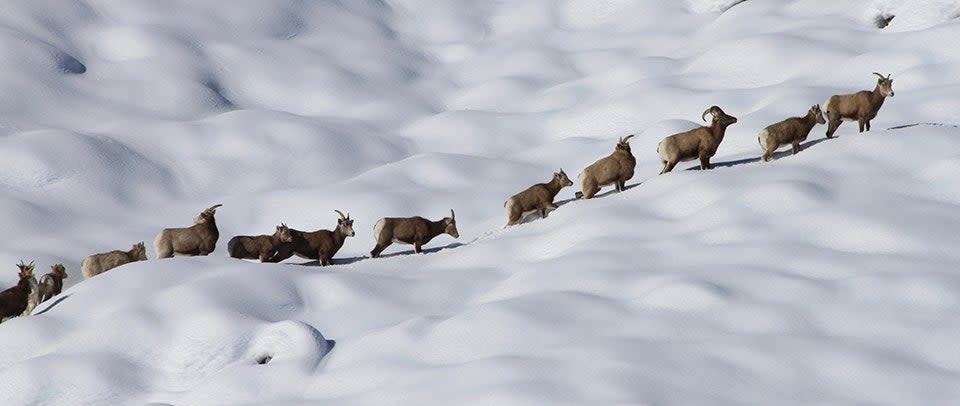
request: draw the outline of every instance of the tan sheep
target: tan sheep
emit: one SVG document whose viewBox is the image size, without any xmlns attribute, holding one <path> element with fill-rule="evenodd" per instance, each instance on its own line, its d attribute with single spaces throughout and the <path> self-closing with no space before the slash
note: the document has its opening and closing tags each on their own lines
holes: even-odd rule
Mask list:
<svg viewBox="0 0 960 406">
<path fill-rule="evenodd" d="M 632 153 L 628 141 L 635 135 L 629 135 L 619 139 L 614 151 L 609 155 L 595 162 L 583 170 L 577 178 L 582 191 L 575 193 L 576 198 L 591 199 L 603 186 L 614 185 L 617 191 L 625 191 L 625 182 L 633 177 L 636 164 L 636 160 Z"/>
<path fill-rule="evenodd" d="M 553 201 L 556 196 L 563 187 L 572 186 L 573 184 L 561 167 L 560 171 L 553 174 L 553 178 L 549 182 L 536 184 L 510 197 L 504 204 L 508 220 L 507 225 L 519 224 L 525 214 L 534 211 L 539 211 L 543 219 L 547 216 L 547 209 L 556 209 L 557 207 Z"/>
<path fill-rule="evenodd" d="M 879 78 L 873 91 L 860 91 L 852 94 L 838 95 L 831 96 L 823 105 L 823 111 L 827 114 L 828 128 L 826 134 L 826 138 L 832 138 L 835 132 L 843 120 L 858 121 L 859 132 L 870 131 L 870 121 L 875 118 L 886 97 L 893 97 L 892 81 L 889 74 L 885 77 L 879 73 L 873 72 Z"/>
<path fill-rule="evenodd" d="M 40 286 L 40 294 L 39 303 L 42 303 L 61 293 L 63 285 L 63 280 L 68 277 L 63 264 L 56 264 L 51 266 L 51 272 L 48 273 L 42 276 L 39 282 Z"/>
<path fill-rule="evenodd" d="M 129 251 L 114 250 L 109 252 L 90 255 L 82 260 L 81 265 L 81 271 L 85 279 L 88 279 L 114 268 L 131 262 L 147 260 L 145 246 L 143 241 L 133 245 Z"/>
<path fill-rule="evenodd" d="M 267 260 L 267 262 L 280 262 L 294 255 L 307 259 L 317 259 L 324 266 L 332 264 L 332 258 L 344 244 L 346 238 L 354 236 L 353 224 L 354 220 L 349 218 L 349 214 L 345 215 L 340 210 L 333 210 L 340 216 L 337 226 L 334 231 L 320 230 L 313 232 L 305 232 L 293 229 L 289 229 L 292 239 L 291 244 L 282 244 L 275 255 Z"/>
<path fill-rule="evenodd" d="M 794 155 L 801 151 L 800 143 L 806 140 L 813 127 L 817 124 L 826 124 L 819 104 L 811 107 L 806 115 L 802 117 L 792 117 L 766 127 L 758 134 L 758 140 L 761 147 L 762 155 L 761 159 L 765 162 L 769 161 L 775 151 L 781 146 L 790 144 Z"/>
<path fill-rule="evenodd" d="M 276 254 L 283 244 L 292 244 L 293 238 L 290 229 L 283 223 L 277 226 L 274 234 L 270 235 L 246 236 L 236 236 L 230 239 L 227 245 L 227 250 L 230 256 L 234 258 L 249 259 L 258 259 L 262 262 L 266 262 Z"/>
<path fill-rule="evenodd" d="M 459 239 L 459 234 L 457 230 L 454 210 L 451 208 L 451 216 L 437 221 L 432 221 L 419 216 L 403 218 L 382 218 L 374 225 L 374 233 L 377 243 L 370 254 L 374 259 L 387 247 L 395 242 L 413 244 L 416 253 L 422 253 L 422 247 L 438 235 L 445 233 Z"/>
<path fill-rule="evenodd" d="M 167 228 L 161 231 L 154 240 L 154 247 L 158 258 L 169 258 L 175 255 L 194 256 L 199 255 L 204 256 L 214 251 L 219 235 L 215 219 L 215 211 L 222 204 L 217 204 L 201 212 L 194 220 L 195 225 L 184 228 Z"/>
<path fill-rule="evenodd" d="M 659 143 L 657 151 L 663 165 L 660 174 L 669 173 L 678 163 L 700 159 L 700 170 L 710 169 L 710 159 L 716 152 L 723 139 L 728 126 L 737 122 L 737 118 L 726 114 L 719 106 L 712 106 L 701 115 L 704 122 L 706 114 L 711 114 L 713 118 L 710 126 L 703 126 L 684 132 L 668 136 Z"/>
</svg>

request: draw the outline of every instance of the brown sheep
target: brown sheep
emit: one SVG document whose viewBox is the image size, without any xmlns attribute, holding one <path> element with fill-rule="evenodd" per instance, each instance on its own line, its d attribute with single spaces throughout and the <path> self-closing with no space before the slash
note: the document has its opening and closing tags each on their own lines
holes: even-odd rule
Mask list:
<svg viewBox="0 0 960 406">
<path fill-rule="evenodd" d="M 780 146 L 792 144 L 792 152 L 795 156 L 800 150 L 800 143 L 806 140 L 813 127 L 817 124 L 826 124 L 819 104 L 811 107 L 806 115 L 802 117 L 792 117 L 766 127 L 758 134 L 758 139 L 762 152 L 761 160 L 765 162 L 769 161 L 773 154 Z"/>
<path fill-rule="evenodd" d="M 109 252 L 90 255 L 82 260 L 81 265 L 81 272 L 86 280 L 109 270 L 131 262 L 147 260 L 145 246 L 143 241 L 133 245 L 129 251 L 114 250 Z"/>
<path fill-rule="evenodd" d="M 529 212 L 539 210 L 542 218 L 547 217 L 547 209 L 556 209 L 558 206 L 553 202 L 555 197 L 563 187 L 572 186 L 573 183 L 561 168 L 559 172 L 553 174 L 552 180 L 546 183 L 538 183 L 510 197 L 504 204 L 508 220 L 507 225 L 512 225 L 520 223 L 523 215 Z"/>
<path fill-rule="evenodd" d="M 445 233 L 459 239 L 459 234 L 457 230 L 454 210 L 451 208 L 451 216 L 437 221 L 432 221 L 419 216 L 403 218 L 382 218 L 374 225 L 374 233 L 377 243 L 371 253 L 371 257 L 376 258 L 387 247 L 395 242 L 413 244 L 416 253 L 422 253 L 422 247 L 438 235 Z"/>
<path fill-rule="evenodd" d="M 831 139 L 843 120 L 858 120 L 859 132 L 870 131 L 870 121 L 875 118 L 886 97 L 894 97 L 894 91 L 892 87 L 892 80 L 889 74 L 885 77 L 879 73 L 872 72 L 879 77 L 874 91 L 860 91 L 852 94 L 838 95 L 831 96 L 824 104 L 823 109 L 827 116 L 828 126 L 826 137 Z"/>
<path fill-rule="evenodd" d="M 162 230 L 154 240 L 154 247 L 158 258 L 170 258 L 176 254 L 188 256 L 207 255 L 215 250 L 216 245 L 219 235 L 215 220 L 215 211 L 222 204 L 217 204 L 201 212 L 194 220 L 195 225 L 184 228 L 167 228 Z"/>
<path fill-rule="evenodd" d="M 307 259 L 317 259 L 324 266 L 332 264 L 332 258 L 342 246 L 347 238 L 355 235 L 353 228 L 354 219 L 350 219 L 349 214 L 345 215 L 338 210 L 333 210 L 339 215 L 338 224 L 334 231 L 320 230 L 313 232 L 305 232 L 289 228 L 293 243 L 280 246 L 276 254 L 266 262 L 280 262 L 294 255 Z"/>
<path fill-rule="evenodd" d="M 16 266 L 19 268 L 19 280 L 17 285 L 0 292 L 0 322 L 4 321 L 10 318 L 16 317 L 24 314 L 28 306 L 28 302 L 32 292 L 36 289 L 37 284 L 36 279 L 33 273 L 34 267 L 33 261 L 28 265 L 22 262 Z"/>
<path fill-rule="evenodd" d="M 270 235 L 246 236 L 235 236 L 227 243 L 227 249 L 230 256 L 234 258 L 249 259 L 258 259 L 262 262 L 265 262 L 276 254 L 282 245 L 292 243 L 293 239 L 290 230 L 284 223 L 277 226 L 274 234 Z"/>
<path fill-rule="evenodd" d="M 63 264 L 56 264 L 51 266 L 51 272 L 42 276 L 39 283 L 40 285 L 40 296 L 39 303 L 42 303 L 61 293 L 63 285 L 63 280 L 68 277 Z"/>
<path fill-rule="evenodd" d="M 702 114 L 703 121 L 708 113 L 712 115 L 713 119 L 709 127 L 703 126 L 684 132 L 668 136 L 658 144 L 658 154 L 663 164 L 660 174 L 670 172 L 680 162 L 691 161 L 699 158 L 701 170 L 711 169 L 710 158 L 714 156 L 724 136 L 728 126 L 737 122 L 737 118 L 726 114 L 719 106 L 712 106 Z"/>
<path fill-rule="evenodd" d="M 619 139 L 614 151 L 606 157 L 602 158 L 584 169 L 578 177 L 582 192 L 575 193 L 576 198 L 582 198 L 591 199 L 604 186 L 613 184 L 617 191 L 625 191 L 625 182 L 633 177 L 636 160 L 627 141 L 635 135 L 630 135 Z"/>
</svg>

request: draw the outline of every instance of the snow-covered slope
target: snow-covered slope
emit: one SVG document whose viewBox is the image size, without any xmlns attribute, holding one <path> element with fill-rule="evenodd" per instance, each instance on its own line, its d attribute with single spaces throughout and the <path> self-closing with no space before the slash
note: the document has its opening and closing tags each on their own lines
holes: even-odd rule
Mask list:
<svg viewBox="0 0 960 406">
<path fill-rule="evenodd" d="M 12 286 L 19 259 L 66 263 L 69 289 L 28 316 L 0 324 L 0 404 L 313 404 L 848 404 L 947 404 L 960 397 L 959 253 L 960 204 L 959 51 L 960 1 L 938 1 L 532 0 L 491 2 L 410 0 L 331 2 L 271 1 L 105 1 L 45 2 L 14 0 L 0 4 L 0 226 L 1 285 Z M 560 192 L 563 205 L 545 220 L 503 230 L 503 200 L 561 167 L 572 175 L 613 148 L 616 138 L 633 132 L 638 168 L 630 190 L 591 201 L 570 201 L 574 187 Z M 888 100 L 866 136 L 844 123 L 836 140 L 822 141 L 824 126 L 815 127 L 803 153 L 760 165 L 757 131 L 834 95 L 873 87 L 873 71 L 893 74 L 896 97 Z M 351 212 L 356 228 L 332 267 L 253 263 L 226 258 L 225 242 L 231 235 L 266 233 L 281 221 L 304 231 L 335 226 L 334 208 Z M 217 202 L 220 248 L 209 257 L 140 261 L 81 282 L 79 262 L 86 255 L 150 241 L 162 227 L 188 225 L 196 213 Z M 681 170 L 660 177 L 655 145 L 663 136 L 697 125 L 701 111 L 715 103 L 737 117 L 708 172 Z M 382 259 L 368 259 L 374 222 L 382 216 L 441 216 L 456 208 L 461 238 L 437 237 L 427 255 L 410 255 L 410 247 L 391 246 Z M 889 14 L 895 16 L 882 31 L 874 23 Z"/>
</svg>

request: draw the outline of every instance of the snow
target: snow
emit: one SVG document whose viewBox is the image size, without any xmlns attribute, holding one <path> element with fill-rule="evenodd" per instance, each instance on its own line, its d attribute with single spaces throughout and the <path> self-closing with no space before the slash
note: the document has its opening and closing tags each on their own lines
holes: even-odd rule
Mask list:
<svg viewBox="0 0 960 406">
<path fill-rule="evenodd" d="M 960 1 L 937 1 L 534 0 L 489 2 L 404 0 L 351 2 L 86 0 L 69 2 L 10 0 L 0 5 L 0 193 L 2 287 L 15 284 L 14 262 L 36 260 L 40 274 L 62 261 L 69 274 L 63 294 L 0 327 L 0 404 L 779 404 L 950 404 L 960 396 L 959 254 L 960 158 L 958 38 Z M 576 187 L 563 189 L 549 218 L 504 229 L 503 200 L 563 167 L 570 176 L 611 151 L 618 137 L 629 134 L 638 165 L 629 190 L 588 201 L 572 201 Z M 759 163 L 758 131 L 835 94 L 873 88 L 875 71 L 893 74 L 896 97 L 887 100 L 867 135 L 845 122 L 834 140 L 823 140 L 825 126 L 817 126 L 796 157 L 784 146 L 771 163 Z M 336 226 L 334 208 L 351 213 L 357 235 L 348 239 L 330 268 L 295 259 L 272 265 L 228 258 L 224 248 L 231 235 L 269 233 L 280 221 L 302 231 Z M 83 257 L 151 240 L 163 227 L 186 226 L 203 209 L 217 203 L 220 244 L 211 256 L 148 261 L 131 263 L 83 282 L 78 266 Z M 700 113 L 715 103 L 736 118 L 707 173 L 689 161 L 663 177 L 655 147 L 664 136 L 700 125 Z M 440 235 L 415 256 L 410 246 L 392 245 L 377 259 L 369 259 L 375 221 L 385 216 L 443 217 L 455 208 L 461 238 Z M 885 29 L 875 27 L 877 15 L 896 15 Z"/>
</svg>

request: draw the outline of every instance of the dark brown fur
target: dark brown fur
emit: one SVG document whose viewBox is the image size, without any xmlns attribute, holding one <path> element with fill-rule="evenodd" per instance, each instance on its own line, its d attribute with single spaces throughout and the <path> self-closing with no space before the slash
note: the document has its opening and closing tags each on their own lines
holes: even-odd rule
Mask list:
<svg viewBox="0 0 960 406">
<path fill-rule="evenodd" d="M 553 202 L 556 196 L 563 187 L 572 186 L 573 183 L 561 168 L 559 172 L 553 174 L 553 178 L 549 182 L 536 184 L 510 197 L 504 204 L 507 214 L 508 221 L 507 225 L 511 225 L 518 224 L 521 220 L 523 213 L 536 210 L 540 211 L 541 217 L 545 218 L 547 215 L 547 209 L 556 209 L 557 205 Z"/>
<path fill-rule="evenodd" d="M 23 314 L 28 305 L 28 301 L 31 291 L 32 280 L 36 280 L 33 273 L 33 263 L 27 265 L 22 263 L 17 265 L 20 270 L 18 274 L 19 278 L 18 284 L 1 292 L 0 293 L 0 322 L 5 319 L 19 316 Z"/>
<path fill-rule="evenodd" d="M 42 276 L 39 283 L 40 287 L 40 295 L 39 304 L 61 293 L 63 285 L 63 280 L 68 277 L 63 264 L 51 265 L 51 272 Z"/>
<path fill-rule="evenodd" d="M 800 143 L 806 140 L 813 127 L 817 124 L 824 124 L 826 123 L 819 105 L 815 105 L 810 108 L 806 116 L 800 117 L 792 117 L 766 127 L 758 136 L 758 140 L 760 144 L 762 152 L 761 160 L 765 162 L 769 161 L 776 149 L 783 145 L 792 145 L 792 152 L 795 156 L 800 150 Z"/>
<path fill-rule="evenodd" d="M 832 138 L 843 119 L 858 120 L 859 132 L 870 131 L 870 121 L 876 117 L 879 110 L 882 106 L 886 97 L 893 97 L 892 81 L 889 74 L 885 77 L 878 73 L 874 72 L 879 78 L 874 90 L 857 92 L 852 94 L 836 95 L 831 96 L 823 106 L 828 120 L 827 138 Z"/>
<path fill-rule="evenodd" d="M 456 238 L 460 238 L 456 226 L 455 213 L 451 208 L 451 216 L 437 221 L 431 221 L 423 217 L 391 218 L 383 218 L 374 225 L 374 232 L 377 243 L 371 253 L 371 257 L 377 257 L 383 250 L 394 242 L 400 242 L 413 245 L 416 253 L 422 253 L 422 247 L 438 235 L 446 233 Z"/>
<path fill-rule="evenodd" d="M 633 177 L 636 161 L 633 155 L 628 140 L 635 135 L 628 135 L 618 141 L 614 151 L 606 157 L 602 158 L 584 169 L 578 177 L 582 192 L 576 192 L 575 197 L 590 199 L 604 186 L 613 184 L 617 191 L 625 191 L 625 182 Z"/>
<path fill-rule="evenodd" d="M 269 235 L 247 236 L 236 236 L 230 239 L 227 245 L 227 249 L 230 256 L 234 258 L 249 259 L 258 259 L 262 262 L 265 262 L 276 254 L 283 245 L 292 245 L 293 239 L 290 230 L 285 224 L 276 226 L 275 234 Z"/>
<path fill-rule="evenodd" d="M 709 113 L 713 118 L 710 126 L 704 126 L 666 137 L 658 145 L 658 154 L 663 164 L 660 174 L 670 172 L 680 162 L 700 159 L 700 170 L 710 169 L 710 159 L 716 152 L 725 135 L 726 128 L 730 125 L 737 122 L 737 118 L 726 114 L 717 106 L 713 106 L 702 113 L 702 118 L 705 122 L 705 115 Z"/>
<path fill-rule="evenodd" d="M 172 258 L 175 254 L 188 256 L 207 255 L 215 250 L 219 234 L 215 219 L 215 210 L 222 205 L 217 204 L 201 212 L 194 220 L 195 225 L 184 228 L 168 228 L 161 231 L 155 239 L 154 246 L 158 258 Z"/>
<path fill-rule="evenodd" d="M 343 245 L 346 238 L 355 235 L 353 228 L 353 220 L 339 211 L 335 210 L 340 216 L 337 226 L 334 231 L 320 230 L 313 232 L 305 232 L 293 229 L 289 229 L 293 242 L 279 246 L 277 253 L 266 262 L 280 262 L 294 255 L 307 259 L 318 259 L 323 266 L 332 265 L 332 258 Z"/>
</svg>

